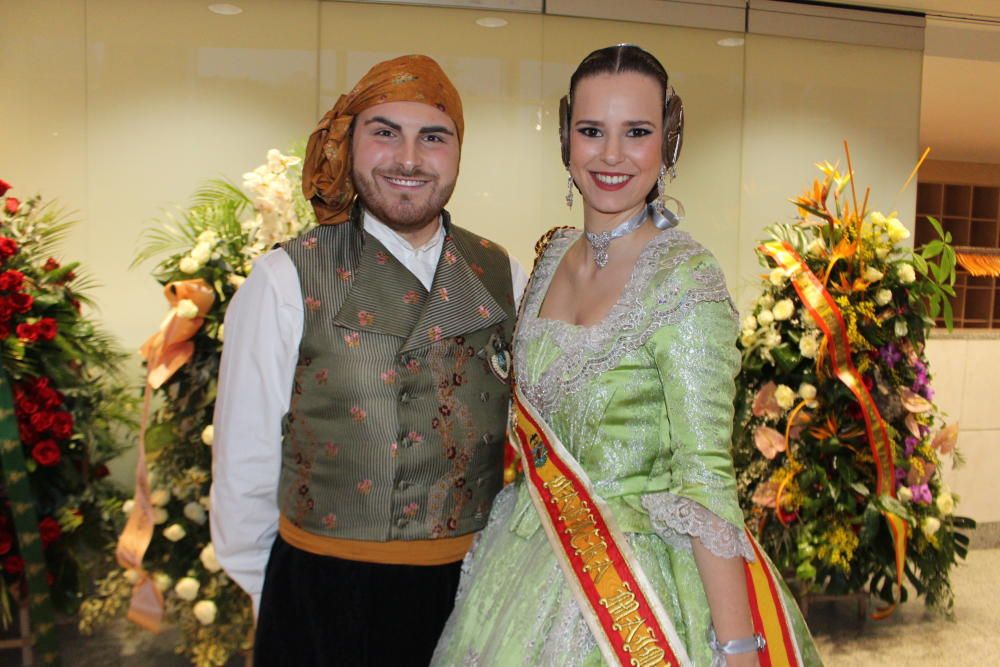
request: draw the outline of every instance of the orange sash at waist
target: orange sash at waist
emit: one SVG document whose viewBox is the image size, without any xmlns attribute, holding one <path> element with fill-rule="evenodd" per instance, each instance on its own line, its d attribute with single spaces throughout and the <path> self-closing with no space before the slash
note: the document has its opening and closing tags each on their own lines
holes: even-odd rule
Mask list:
<svg viewBox="0 0 1000 667">
<path fill-rule="evenodd" d="M 469 550 L 476 533 L 472 533 L 450 538 L 382 542 L 337 538 L 310 533 L 296 526 L 282 515 L 279 520 L 279 533 L 286 542 L 294 547 L 313 554 L 363 562 L 400 565 L 421 565 L 425 566 L 440 565 L 461 561 Z"/>
</svg>

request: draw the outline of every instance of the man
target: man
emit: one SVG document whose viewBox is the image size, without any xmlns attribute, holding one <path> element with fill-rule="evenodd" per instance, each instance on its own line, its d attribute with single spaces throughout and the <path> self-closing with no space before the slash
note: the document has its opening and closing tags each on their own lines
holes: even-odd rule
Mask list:
<svg viewBox="0 0 1000 667">
<path fill-rule="evenodd" d="M 303 188 L 322 225 L 262 257 L 229 307 L 216 410 L 211 525 L 217 557 L 229 575 L 253 597 L 257 625 L 254 656 L 257 665 L 426 665 L 453 604 L 461 562 L 476 532 L 483 528 L 502 479 L 502 453 L 509 395 L 509 347 L 524 273 L 502 248 L 452 224 L 444 208 L 456 183 L 464 126 L 460 96 L 436 62 L 424 56 L 406 56 L 378 64 L 328 112 L 310 138 L 303 170 Z"/>
</svg>

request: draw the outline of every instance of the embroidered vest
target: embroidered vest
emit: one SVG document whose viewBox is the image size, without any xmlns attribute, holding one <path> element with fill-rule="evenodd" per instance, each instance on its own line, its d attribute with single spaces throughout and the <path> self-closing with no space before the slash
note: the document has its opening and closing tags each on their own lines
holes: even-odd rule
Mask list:
<svg viewBox="0 0 1000 667">
<path fill-rule="evenodd" d="M 283 245 L 297 269 L 303 294 L 304 327 L 289 412 L 284 419 L 279 504 L 283 517 L 310 533 L 340 538 L 374 541 L 427 539 L 457 536 L 482 529 L 502 480 L 502 461 L 509 402 L 509 349 L 515 319 L 509 259 L 503 248 L 451 224 L 447 213 L 443 214 L 446 236 L 430 293 L 378 240 L 363 231 L 361 210 L 357 207 L 350 222 L 317 228 Z"/>
</svg>

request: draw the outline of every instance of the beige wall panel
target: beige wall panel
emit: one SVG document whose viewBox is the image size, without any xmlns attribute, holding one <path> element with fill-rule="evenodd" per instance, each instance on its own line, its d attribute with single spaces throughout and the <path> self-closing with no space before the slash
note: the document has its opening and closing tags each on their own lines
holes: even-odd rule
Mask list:
<svg viewBox="0 0 1000 667">
<path fill-rule="evenodd" d="M 535 15 L 503 14 L 508 26 L 490 29 L 476 25 L 475 20 L 485 15 L 483 11 L 416 7 L 391 7 L 343 3 L 321 3 L 320 112 L 332 106 L 339 95 L 348 91 L 374 63 L 408 53 L 422 53 L 437 59 L 462 95 L 466 127 L 459 180 L 448 208 L 459 225 L 501 243 L 530 270 L 533 257 L 533 244 L 539 229 L 539 202 L 543 196 L 540 173 L 544 143 L 538 126 L 540 122 L 542 17 Z"/>
<path fill-rule="evenodd" d="M 859 185 L 873 187 L 872 208 L 885 211 L 899 210 L 901 220 L 912 226 L 915 201 L 915 186 L 897 195 L 920 155 L 918 144 L 922 57 L 919 51 L 849 45 L 747 34 L 742 177 L 743 194 L 739 237 L 741 289 L 738 304 L 744 310 L 756 289 L 760 270 L 753 249 L 764 227 L 774 222 L 791 220 L 795 210 L 786 200 L 799 194 L 819 173 L 812 164 L 826 160 L 839 161 L 846 172 L 842 142 L 848 139 Z"/>
<path fill-rule="evenodd" d="M 956 510 L 958 514 L 971 517 L 979 522 L 1000 522 L 1000 505 L 996 501 L 996 482 L 999 471 L 996 464 L 998 448 L 1000 448 L 1000 430 L 968 430 L 962 429 L 957 443 L 967 463 L 956 469 L 951 469 L 946 466 L 944 472 L 944 480 L 961 499 Z"/>
<path fill-rule="evenodd" d="M 558 141 L 558 100 L 568 92 L 569 78 L 576 66 L 590 51 L 623 42 L 636 43 L 656 55 L 668 70 L 672 83 L 685 105 L 685 127 L 684 142 L 676 180 L 668 184 L 668 192 L 682 201 L 686 209 L 686 218 L 680 225 L 716 254 L 732 286 L 737 275 L 739 202 L 743 49 L 720 47 L 717 41 L 735 34 L 696 29 L 575 18 L 545 17 L 543 88 L 544 98 L 542 145 L 542 230 L 557 225 L 582 226 L 582 213 L 578 207 L 568 212 L 564 202 L 568 178 L 560 157 Z"/>
<path fill-rule="evenodd" d="M 2 5 L 3 18 L 0 22 L 0 62 L 4 62 L 4 82 L 0 100 L 0 177 L 16 187 L 9 195 L 24 200 L 38 193 L 49 199 L 55 198 L 80 221 L 86 217 L 87 183 L 85 168 L 87 151 L 86 118 L 85 0 L 48 1 L 26 0 L 5 0 Z M 85 250 L 85 226 L 77 225 L 66 244 L 67 257 L 80 260 Z"/>
<path fill-rule="evenodd" d="M 187 201 L 193 190 L 209 178 L 224 176 L 239 181 L 241 174 L 262 162 L 269 147 L 285 148 L 315 122 L 318 3 L 313 0 L 288 0 L 280 3 L 263 0 L 241 1 L 244 12 L 234 17 L 210 14 L 205 2 L 190 0 L 91 0 L 87 4 L 87 52 L 88 222 L 92 270 L 105 287 L 96 294 L 108 326 L 127 346 L 135 348 L 158 324 L 166 307 L 156 283 L 148 275 L 149 265 L 128 271 L 140 234 L 161 211 Z"/>
</svg>

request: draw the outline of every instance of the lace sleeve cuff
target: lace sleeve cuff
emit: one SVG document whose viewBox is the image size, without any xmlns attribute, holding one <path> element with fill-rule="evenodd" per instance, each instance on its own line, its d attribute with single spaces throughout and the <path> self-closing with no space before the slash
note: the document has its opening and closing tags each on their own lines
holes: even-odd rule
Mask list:
<svg viewBox="0 0 1000 667">
<path fill-rule="evenodd" d="M 642 496 L 641 503 L 648 513 L 654 530 L 666 543 L 676 548 L 691 550 L 691 537 L 698 537 L 704 546 L 717 556 L 724 558 L 741 557 L 748 561 L 755 561 L 755 555 L 744 530 L 724 520 L 700 504 L 690 499 L 664 492 Z"/>
</svg>

